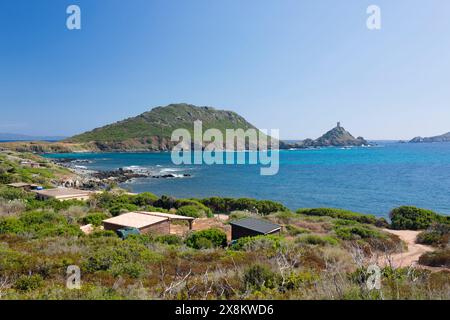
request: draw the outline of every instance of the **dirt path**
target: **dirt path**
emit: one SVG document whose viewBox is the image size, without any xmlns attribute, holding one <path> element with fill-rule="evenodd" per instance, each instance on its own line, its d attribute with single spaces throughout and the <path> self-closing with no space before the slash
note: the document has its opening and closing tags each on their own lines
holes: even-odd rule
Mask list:
<svg viewBox="0 0 450 320">
<path fill-rule="evenodd" d="M 434 251 L 433 247 L 415 243 L 416 238 L 420 231 L 402 230 L 391 230 L 385 229 L 386 232 L 396 235 L 407 244 L 408 248 L 405 252 L 394 254 L 390 258 L 393 266 L 398 267 L 405 267 L 413 265 L 414 266 L 418 265 L 419 257 L 423 254 L 427 252 Z M 388 261 L 384 261 L 384 264 L 388 264 Z"/>
</svg>

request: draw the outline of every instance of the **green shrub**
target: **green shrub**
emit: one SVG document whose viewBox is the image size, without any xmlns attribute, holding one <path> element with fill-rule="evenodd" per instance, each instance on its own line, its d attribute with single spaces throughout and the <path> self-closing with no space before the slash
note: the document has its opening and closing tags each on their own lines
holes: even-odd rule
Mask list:
<svg viewBox="0 0 450 320">
<path fill-rule="evenodd" d="M 153 206 L 153 205 L 158 199 L 159 198 L 155 195 L 149 192 L 144 192 L 137 195 L 131 197 L 131 200 L 133 204 L 140 207 L 145 206 Z"/>
<path fill-rule="evenodd" d="M 357 213 L 347 210 L 331 208 L 314 208 L 310 209 L 298 209 L 296 212 L 299 214 L 314 216 L 328 216 L 333 218 L 337 218 L 347 220 L 351 220 L 367 224 L 375 224 L 379 221 L 375 216 L 371 215 Z"/>
<path fill-rule="evenodd" d="M 107 237 L 114 237 L 112 238 L 118 237 L 117 233 L 111 230 L 97 230 L 90 234 L 90 237 L 96 238 Z"/>
<path fill-rule="evenodd" d="M 290 224 L 286 226 L 286 229 L 289 235 L 294 236 L 298 236 L 296 235 L 311 233 L 311 231 L 307 229 L 303 228 L 293 225 Z"/>
<path fill-rule="evenodd" d="M 307 234 L 299 237 L 296 240 L 297 243 L 303 243 L 307 244 L 324 246 L 326 245 L 330 245 L 334 246 L 339 244 L 339 241 L 335 238 L 331 236 L 324 236 L 312 234 Z"/>
<path fill-rule="evenodd" d="M 175 204 L 176 200 L 175 198 L 170 196 L 162 195 L 153 205 L 157 207 L 160 207 L 168 210 L 172 208 L 175 208 Z"/>
<path fill-rule="evenodd" d="M 168 213 L 169 211 L 169 210 L 162 208 L 151 206 L 148 205 L 143 207 L 143 211 L 149 212 L 153 212 Z"/>
<path fill-rule="evenodd" d="M 209 239 L 205 238 L 201 238 L 197 239 L 195 246 L 196 249 L 209 249 L 214 247 L 214 246 L 213 242 Z"/>
<path fill-rule="evenodd" d="M 419 259 L 419 264 L 435 267 L 443 267 L 450 268 L 450 249 L 446 247 L 446 249 L 434 251 L 435 252 L 429 252 L 422 255 Z"/>
<path fill-rule="evenodd" d="M 417 237 L 416 242 L 422 244 L 430 245 L 435 246 L 444 246 L 448 244 L 450 239 L 450 225 L 438 223 L 434 223 L 430 228 L 426 230 L 421 232 Z"/>
<path fill-rule="evenodd" d="M 288 290 L 297 290 L 303 286 L 306 285 L 312 285 L 321 278 L 317 275 L 311 272 L 306 271 L 304 272 L 292 272 L 288 274 L 285 278 L 284 284 L 284 288 Z"/>
<path fill-rule="evenodd" d="M 438 245 L 440 242 L 442 235 L 435 231 L 429 231 L 428 230 L 421 232 L 417 237 L 416 242 L 420 244 L 431 245 Z"/>
<path fill-rule="evenodd" d="M 5 218 L 0 218 L 0 234 L 17 234 L 23 232 L 24 232 L 25 228 L 22 222 L 18 218 L 14 217 L 3 217 Z"/>
<path fill-rule="evenodd" d="M 23 199 L 26 200 L 35 197 L 35 195 L 31 193 L 28 193 L 22 190 L 22 189 L 4 186 L 0 186 L 0 198 L 7 200 Z"/>
<path fill-rule="evenodd" d="M 155 242 L 156 241 L 154 235 L 150 233 L 146 233 L 142 234 L 131 234 L 124 240 L 127 241 L 133 241 L 138 242 L 144 245 L 147 245 Z"/>
<path fill-rule="evenodd" d="M 272 215 L 272 217 L 277 219 L 280 222 L 284 224 L 289 224 L 292 220 L 293 219 L 297 218 L 297 215 L 294 213 L 290 211 L 280 211 L 282 212 L 278 212 Z"/>
<path fill-rule="evenodd" d="M 158 242 L 170 245 L 179 245 L 183 244 L 183 242 L 182 238 L 176 235 L 173 235 L 169 234 L 167 235 L 163 235 L 157 236 L 155 240 Z"/>
<path fill-rule="evenodd" d="M 63 216 L 53 212 L 43 211 L 35 211 L 31 212 L 28 212 L 21 215 L 19 219 L 26 225 L 39 225 L 47 223 L 51 223 L 56 224 L 65 222 L 65 218 Z"/>
<path fill-rule="evenodd" d="M 55 199 L 39 200 L 34 198 L 27 200 L 27 210 L 31 210 L 31 211 L 39 209 L 52 210 L 58 212 L 62 210 L 67 210 L 71 207 L 86 207 L 86 202 L 79 200 L 66 200 L 62 201 Z"/>
<path fill-rule="evenodd" d="M 245 210 L 257 213 L 263 215 L 267 215 L 271 213 L 282 211 L 289 211 L 284 205 L 273 201 L 267 200 L 259 200 L 248 198 L 240 198 L 238 199 L 230 198 L 212 197 L 210 198 L 202 199 L 199 201 L 209 208 L 215 213 L 229 213 L 233 211 L 243 211 Z"/>
<path fill-rule="evenodd" d="M 114 216 L 117 216 L 123 213 L 127 212 L 131 212 L 139 210 L 139 209 L 136 205 L 132 204 L 129 204 L 124 203 L 120 204 L 115 204 L 109 208 L 109 212 Z"/>
<path fill-rule="evenodd" d="M 259 236 L 239 238 L 235 243 L 231 245 L 231 249 L 236 250 L 253 251 L 261 249 L 272 250 L 276 250 L 281 247 L 284 240 L 281 236 L 275 235 L 259 235 Z"/>
<path fill-rule="evenodd" d="M 185 207 L 196 208 L 197 211 L 200 217 L 212 217 L 213 215 L 211 209 L 206 206 L 197 200 L 193 199 L 180 199 L 175 201 L 174 206 L 177 210 L 179 210 Z"/>
<path fill-rule="evenodd" d="M 0 218 L 0 234 L 24 234 L 26 233 L 34 237 L 61 236 L 77 236 L 83 234 L 77 225 L 73 225 L 68 223 L 65 217 L 57 213 L 44 211 L 35 211 L 33 212 L 28 212 L 23 214 L 18 217 L 14 217 Z"/>
<path fill-rule="evenodd" d="M 361 225 L 360 226 L 356 225 L 355 226 L 351 226 L 335 227 L 334 230 L 337 236 L 342 239 L 345 240 L 353 240 L 373 238 L 377 238 L 381 237 L 381 234 L 375 230 L 369 228 Z"/>
<path fill-rule="evenodd" d="M 403 206 L 398 208 L 394 209 L 390 212 L 391 226 L 392 229 L 401 230 L 418 230 L 425 229 L 431 226 L 434 222 L 447 224 L 450 222 L 449 217 L 441 216 L 431 210 L 423 209 L 411 206 Z"/>
<path fill-rule="evenodd" d="M 14 288 L 21 291 L 31 291 L 37 289 L 42 286 L 43 282 L 43 278 L 40 275 L 37 274 L 33 275 L 29 275 L 31 276 L 23 275 L 21 276 L 15 281 Z"/>
<path fill-rule="evenodd" d="M 107 245 L 101 245 L 97 248 L 91 248 L 90 252 L 87 252 L 84 259 L 83 266 L 87 272 L 108 271 L 114 276 L 125 275 L 136 278 L 141 276 L 145 272 L 147 264 L 157 262 L 161 259 L 159 255 L 151 251 L 144 245 L 140 242 L 129 239 L 125 241 L 113 239 L 115 241 Z"/>
<path fill-rule="evenodd" d="M 385 218 L 380 218 L 376 221 L 375 225 L 376 227 L 381 228 L 389 228 L 390 226 L 390 224 L 388 222 Z"/>
<path fill-rule="evenodd" d="M 29 271 L 29 266 L 30 254 L 23 254 L 20 252 L 13 250 L 3 243 L 0 242 L 0 275 L 6 276 L 7 275 L 11 275 L 13 276 L 19 273 L 25 272 Z"/>
<path fill-rule="evenodd" d="M 77 225 L 65 224 L 62 224 L 58 225 L 47 225 L 35 228 L 35 236 L 39 238 L 47 237 L 62 236 L 79 236 L 83 235 L 82 231 L 80 229 Z"/>
<path fill-rule="evenodd" d="M 124 212 L 127 212 L 139 210 L 139 206 L 152 205 L 154 197 L 150 194 L 146 193 L 143 195 L 121 194 L 117 194 L 110 192 L 102 192 L 104 193 L 95 194 L 89 202 L 91 206 L 95 206 L 99 208 L 107 210 L 114 216 L 116 216 Z"/>
<path fill-rule="evenodd" d="M 200 217 L 204 216 L 204 213 L 200 211 L 201 210 L 197 207 L 189 205 L 190 206 L 185 206 L 181 207 L 177 210 L 177 214 L 179 215 L 196 218 L 200 218 Z"/>
<path fill-rule="evenodd" d="M 343 226 L 347 226 L 360 225 L 360 223 L 354 220 L 337 219 L 332 222 L 334 226 L 338 226 L 336 227 Z"/>
<path fill-rule="evenodd" d="M 264 287 L 267 288 L 274 288 L 277 282 L 277 278 L 275 273 L 268 267 L 264 265 L 256 264 L 248 268 L 244 273 L 243 280 L 246 287 L 254 289 L 259 290 Z"/>
<path fill-rule="evenodd" d="M 227 244 L 227 240 L 226 233 L 222 230 L 214 228 L 210 228 L 212 229 L 208 229 L 194 232 L 189 235 L 186 240 L 186 245 L 193 248 L 198 249 L 203 248 L 202 246 L 209 244 L 206 240 L 211 242 L 212 246 L 217 247 L 225 247 Z"/>
<path fill-rule="evenodd" d="M 107 217 L 109 216 L 104 213 L 92 213 L 82 218 L 82 219 L 83 224 L 91 224 L 94 226 L 98 226 L 102 225 L 103 220 L 107 219 Z"/>
</svg>

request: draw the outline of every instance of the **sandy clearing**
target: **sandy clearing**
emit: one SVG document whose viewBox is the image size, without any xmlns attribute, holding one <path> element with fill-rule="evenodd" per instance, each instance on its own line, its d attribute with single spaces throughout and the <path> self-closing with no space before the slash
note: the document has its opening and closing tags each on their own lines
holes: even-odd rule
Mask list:
<svg viewBox="0 0 450 320">
<path fill-rule="evenodd" d="M 435 250 L 433 247 L 416 243 L 416 238 L 420 231 L 402 230 L 392 230 L 384 229 L 384 231 L 398 236 L 402 240 L 406 243 L 408 247 L 407 251 L 401 253 L 393 254 L 390 258 L 391 262 L 394 267 L 406 267 L 410 266 L 425 267 L 418 265 L 419 257 L 426 252 L 430 252 Z M 379 262 L 384 265 L 389 264 L 389 261 L 383 257 L 383 261 Z"/>
</svg>

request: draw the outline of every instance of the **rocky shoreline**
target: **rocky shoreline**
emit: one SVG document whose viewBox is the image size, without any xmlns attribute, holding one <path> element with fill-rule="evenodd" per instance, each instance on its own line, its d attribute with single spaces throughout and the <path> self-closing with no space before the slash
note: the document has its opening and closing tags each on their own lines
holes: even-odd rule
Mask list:
<svg viewBox="0 0 450 320">
<path fill-rule="evenodd" d="M 155 174 L 147 170 L 135 170 L 127 168 L 120 168 L 116 170 L 100 171 L 88 169 L 79 164 L 90 163 L 90 161 L 71 158 L 62 158 L 60 159 L 52 159 L 51 161 L 72 171 L 80 178 L 76 179 L 69 179 L 60 182 L 60 185 L 66 187 L 72 187 L 89 190 L 105 189 L 115 184 L 125 183 L 135 179 L 143 178 L 160 179 L 165 179 L 185 177 L 190 177 L 190 174 L 185 174 L 177 175 L 169 173 L 161 174 Z"/>
</svg>

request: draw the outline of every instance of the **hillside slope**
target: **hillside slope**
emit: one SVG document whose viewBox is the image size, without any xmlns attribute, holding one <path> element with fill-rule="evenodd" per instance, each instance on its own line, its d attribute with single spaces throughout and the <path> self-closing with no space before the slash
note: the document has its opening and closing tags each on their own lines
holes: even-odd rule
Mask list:
<svg viewBox="0 0 450 320">
<path fill-rule="evenodd" d="M 145 151 L 170 150 L 175 143 L 170 140 L 171 135 L 174 130 L 181 128 L 186 129 L 192 134 L 194 121 L 201 120 L 203 124 L 203 131 L 212 128 L 219 129 L 223 134 L 228 129 L 236 129 L 240 128 L 246 130 L 252 128 L 256 128 L 236 113 L 231 111 L 217 110 L 211 107 L 199 107 L 187 104 L 172 104 L 165 107 L 158 107 L 135 117 L 129 118 L 67 139 L 65 142 L 89 144 L 102 151 Z"/>
</svg>

